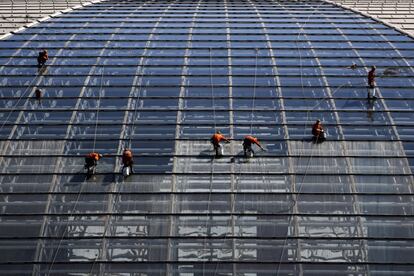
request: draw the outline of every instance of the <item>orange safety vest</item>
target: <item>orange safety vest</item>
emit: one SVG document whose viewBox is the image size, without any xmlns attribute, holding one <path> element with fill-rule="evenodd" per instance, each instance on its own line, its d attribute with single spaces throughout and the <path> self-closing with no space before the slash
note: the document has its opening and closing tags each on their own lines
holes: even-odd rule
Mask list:
<svg viewBox="0 0 414 276">
<path fill-rule="evenodd" d="M 132 160 L 132 152 L 128 150 L 124 151 L 123 154 L 122 159 L 123 163 L 124 163 L 128 162 Z"/>
<path fill-rule="evenodd" d="M 211 139 L 213 143 L 219 143 L 219 142 L 227 140 L 224 135 L 216 133 L 212 136 L 212 138 Z"/>
<path fill-rule="evenodd" d="M 94 152 L 93 153 L 89 153 L 88 156 L 88 157 L 96 160 L 97 161 L 100 159 L 99 154 Z"/>
<path fill-rule="evenodd" d="M 250 142 L 250 143 L 259 144 L 259 143 L 258 139 L 252 136 L 246 136 L 245 139 L 246 140 Z"/>
</svg>

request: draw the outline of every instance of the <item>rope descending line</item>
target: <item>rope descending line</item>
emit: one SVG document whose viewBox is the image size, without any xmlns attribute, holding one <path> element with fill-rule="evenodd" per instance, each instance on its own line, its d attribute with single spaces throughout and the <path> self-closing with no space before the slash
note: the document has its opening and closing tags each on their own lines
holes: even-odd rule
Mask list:
<svg viewBox="0 0 414 276">
<path fill-rule="evenodd" d="M 134 106 L 134 112 L 132 118 L 132 122 L 131 129 L 129 135 L 128 148 L 132 149 L 132 138 L 133 134 L 134 134 L 136 117 L 138 112 L 138 105 L 140 100 L 142 88 L 143 83 L 144 73 L 145 62 L 142 62 L 140 73 L 140 77 L 139 84 L 137 92 L 136 99 Z"/>
<path fill-rule="evenodd" d="M 254 134 L 253 133 L 253 127 L 254 111 L 255 107 L 256 91 L 257 76 L 258 58 L 258 53 L 259 51 L 256 47 L 255 52 L 255 65 L 254 74 L 253 93 L 252 103 L 251 114 L 250 131 L 250 135 Z"/>
<path fill-rule="evenodd" d="M 209 59 L 210 79 L 211 93 L 212 105 L 213 113 L 214 131 L 215 132 L 217 131 L 216 116 L 215 102 L 214 89 L 213 80 L 212 63 L 212 48 L 209 48 Z"/>
<path fill-rule="evenodd" d="M 96 117 L 95 128 L 93 146 L 93 152 L 95 152 L 97 136 L 97 132 L 99 119 L 99 113 L 100 109 L 101 97 L 103 85 L 104 70 L 104 68 L 105 70 L 104 63 L 102 65 L 102 70 L 100 84 L 100 88 L 98 92 L 99 93 L 98 96 L 97 106 Z"/>
<path fill-rule="evenodd" d="M 36 74 L 32 80 L 31 80 L 29 84 L 21 95 L 17 98 L 17 102 L 15 104 L 9 112 L 9 113 L 2 125 L 0 127 L 0 131 L 1 131 L 9 119 L 11 115 L 17 108 L 22 98 L 24 98 L 28 91 L 33 85 L 33 83 L 42 75 L 40 74 Z"/>
</svg>

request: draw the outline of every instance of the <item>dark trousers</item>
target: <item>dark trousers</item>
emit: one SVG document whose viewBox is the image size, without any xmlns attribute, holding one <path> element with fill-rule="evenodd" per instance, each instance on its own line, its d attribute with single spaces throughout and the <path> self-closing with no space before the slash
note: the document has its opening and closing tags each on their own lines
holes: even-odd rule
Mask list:
<svg viewBox="0 0 414 276">
<path fill-rule="evenodd" d="M 250 144 L 243 144 L 243 149 L 245 158 L 247 155 L 248 151 L 251 151 L 253 154 L 254 156 L 255 153 L 253 149 L 252 150 L 252 145 Z"/>
<path fill-rule="evenodd" d="M 86 157 L 85 160 L 85 168 L 90 168 L 96 166 L 97 163 L 95 159 L 94 158 Z"/>
<path fill-rule="evenodd" d="M 38 64 L 38 66 L 39 68 L 45 65 L 46 61 L 47 60 L 41 57 L 39 57 L 37 58 Z"/>
<path fill-rule="evenodd" d="M 130 172 L 133 173 L 133 161 L 128 161 L 130 162 L 124 162 L 123 164 L 122 171 L 127 167 L 131 168 L 130 169 Z"/>
<path fill-rule="evenodd" d="M 217 157 L 221 156 L 220 150 L 220 146 L 221 147 L 219 143 L 212 142 L 212 144 L 214 148 L 215 152 L 215 156 Z"/>
</svg>

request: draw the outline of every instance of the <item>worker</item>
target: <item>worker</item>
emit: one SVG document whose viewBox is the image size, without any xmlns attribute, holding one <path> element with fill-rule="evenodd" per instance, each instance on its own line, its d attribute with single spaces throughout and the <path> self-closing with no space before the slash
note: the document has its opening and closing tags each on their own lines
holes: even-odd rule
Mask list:
<svg viewBox="0 0 414 276">
<path fill-rule="evenodd" d="M 37 59 L 38 63 L 38 68 L 39 68 L 43 67 L 48 59 L 48 51 L 45 49 L 43 49 L 43 50 L 39 52 Z"/>
<path fill-rule="evenodd" d="M 129 167 L 130 169 L 130 173 L 133 173 L 133 155 L 131 150 L 127 148 L 125 149 L 124 150 L 122 156 L 122 161 L 123 165 L 122 172 L 124 172 L 124 169 Z M 128 173 L 127 175 L 129 175 Z"/>
<path fill-rule="evenodd" d="M 35 91 L 35 97 L 38 102 L 39 103 L 40 103 L 42 96 L 42 92 L 41 90 L 37 88 Z"/>
<path fill-rule="evenodd" d="M 243 146 L 244 156 L 247 157 L 248 157 L 248 152 L 251 152 L 253 156 L 254 154 L 254 152 L 252 148 L 252 144 L 256 144 L 262 151 L 264 151 L 266 150 L 262 147 L 257 138 L 249 135 L 247 137 L 246 135 L 243 141 Z"/>
<path fill-rule="evenodd" d="M 324 130 L 320 120 L 318 119 L 312 127 L 312 130 L 313 140 L 315 143 L 318 142 L 323 142 L 325 139 L 326 138 Z"/>
<path fill-rule="evenodd" d="M 372 99 L 370 98 L 376 99 L 376 95 L 375 97 L 376 91 L 375 73 L 376 67 L 374 66 L 372 66 L 371 69 L 368 74 L 368 99 Z M 372 95 L 371 93 L 372 91 Z"/>
<path fill-rule="evenodd" d="M 97 165 L 97 163 L 103 156 L 104 155 L 94 152 L 90 152 L 85 158 L 85 166 L 84 166 L 87 171 L 88 175 L 90 176 L 94 174 L 95 174 L 95 169 Z"/>
<path fill-rule="evenodd" d="M 215 155 L 216 157 L 220 157 L 221 156 L 220 149 L 220 142 L 225 141 L 226 143 L 230 143 L 230 140 L 228 139 L 223 135 L 222 135 L 220 131 L 216 131 L 216 133 L 212 136 L 210 140 L 213 145 L 215 151 Z"/>
</svg>

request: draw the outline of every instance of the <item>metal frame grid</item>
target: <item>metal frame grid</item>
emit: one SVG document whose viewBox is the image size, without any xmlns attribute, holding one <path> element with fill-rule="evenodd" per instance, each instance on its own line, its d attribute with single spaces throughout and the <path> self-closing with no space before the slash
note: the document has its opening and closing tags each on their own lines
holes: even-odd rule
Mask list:
<svg viewBox="0 0 414 276">
<path fill-rule="evenodd" d="M 0 274 L 35 275 L 76 274 L 109 275 L 283 275 L 322 274 L 365 275 L 411 273 L 414 261 L 413 225 L 414 109 L 413 83 L 414 43 L 412 39 L 376 21 L 323 1 L 229 0 L 218 1 L 196 0 L 131 1 L 121 0 L 91 5 L 43 22 L 0 41 L 0 137 L 1 141 L 0 204 Z M 86 180 L 82 172 L 84 155 L 93 149 L 105 154 L 95 180 Z M 249 160 L 242 157 L 241 139 L 248 134 L 255 134 L 268 150 Z M 209 137 L 217 128 L 232 139 L 222 159 L 213 159 Z M 135 174 L 124 180 L 120 173 L 120 155 L 124 147 L 131 147 L 136 155 Z M 372 64 L 377 65 L 378 99 L 372 104 L 367 101 L 366 73 Z M 317 117 L 323 120 L 329 139 L 321 144 L 312 144 L 309 130 Z M 34 58 L 40 48 L 48 48 L 51 57 L 45 69 L 38 73 Z M 42 101 L 32 99 L 36 87 L 45 91 Z M 354 63 L 358 65 L 355 71 L 346 67 Z"/>
<path fill-rule="evenodd" d="M 363 0 L 365 1 L 357 0 L 334 0 L 333 2 L 343 5 L 347 7 L 353 8 L 359 11 L 367 13 L 373 17 L 377 18 L 404 30 L 408 32 L 412 35 L 414 35 L 414 0 Z"/>
<path fill-rule="evenodd" d="M 7 33 L 41 19 L 45 17 L 78 5 L 82 5 L 90 1 L 84 0 L 3 0 L 0 4 L 0 35 Z"/>
</svg>

